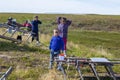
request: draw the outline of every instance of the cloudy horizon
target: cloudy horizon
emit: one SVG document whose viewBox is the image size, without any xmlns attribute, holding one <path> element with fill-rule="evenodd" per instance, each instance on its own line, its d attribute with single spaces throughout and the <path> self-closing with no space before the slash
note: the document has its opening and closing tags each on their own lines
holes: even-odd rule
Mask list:
<svg viewBox="0 0 120 80">
<path fill-rule="evenodd" d="M 10 13 L 50 13 L 67 14 L 99 14 L 116 15 L 120 15 L 120 1 L 118 0 L 106 0 L 102 1 L 94 0 L 58 0 L 60 1 L 54 0 L 38 0 L 34 1 L 26 0 L 14 0 L 10 1 L 6 0 L 2 0 L 0 4 L 0 12 L 5 13 L 5 12 Z"/>
</svg>

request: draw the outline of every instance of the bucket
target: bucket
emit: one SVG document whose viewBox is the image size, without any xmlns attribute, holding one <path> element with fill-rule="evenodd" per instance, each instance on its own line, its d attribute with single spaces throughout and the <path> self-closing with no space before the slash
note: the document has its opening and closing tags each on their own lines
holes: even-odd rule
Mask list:
<svg viewBox="0 0 120 80">
<path fill-rule="evenodd" d="M 12 33 L 12 28 L 11 25 L 8 29 L 8 33 Z"/>
<path fill-rule="evenodd" d="M 59 54 L 59 60 L 64 60 L 65 57 L 63 53 Z"/>
</svg>

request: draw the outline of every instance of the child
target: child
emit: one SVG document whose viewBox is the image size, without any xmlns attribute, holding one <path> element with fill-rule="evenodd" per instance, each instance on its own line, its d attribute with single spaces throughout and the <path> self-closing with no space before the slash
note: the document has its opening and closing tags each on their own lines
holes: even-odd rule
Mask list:
<svg viewBox="0 0 120 80">
<path fill-rule="evenodd" d="M 16 31 L 18 28 L 19 30 L 18 26 L 19 28 L 18 24 L 19 25 L 16 21 L 16 19 L 14 19 L 11 17 L 9 17 L 8 20 L 7 24 L 9 25 L 8 30 L 9 33 L 12 33 L 12 37 L 13 35 Z M 17 38 L 16 38 L 20 43 L 22 40 L 22 36 L 21 35 L 17 35 Z"/>
<path fill-rule="evenodd" d="M 52 69 L 53 61 L 54 61 L 54 57 L 57 57 L 60 53 L 61 49 L 63 52 L 64 48 L 64 43 L 62 39 L 59 35 L 58 29 L 55 29 L 53 30 L 54 34 L 50 42 L 50 44 L 49 48 L 51 52 L 50 53 L 50 60 L 49 69 Z"/>
<path fill-rule="evenodd" d="M 32 42 L 36 36 L 36 38 L 37 44 L 41 43 L 39 41 L 39 35 L 38 31 L 39 33 L 38 24 L 42 24 L 42 23 L 39 19 L 38 21 L 38 16 L 35 16 L 33 21 L 32 22 Z"/>
<path fill-rule="evenodd" d="M 28 21 L 27 19 L 23 25 L 23 26 L 28 28 L 26 29 L 29 31 L 31 31 L 32 27 L 32 26 Z"/>
<path fill-rule="evenodd" d="M 67 40 L 68 28 L 70 25 L 72 21 L 68 20 L 66 19 L 68 18 L 63 17 L 59 17 L 57 20 L 58 25 L 58 29 L 60 32 L 59 36 L 60 34 L 60 38 L 61 36 L 64 42 L 64 50 L 65 48 L 64 52 L 66 55 L 66 48 Z"/>
<path fill-rule="evenodd" d="M 17 23 L 16 24 L 16 19 L 14 19 L 11 17 L 9 17 L 8 20 L 7 24 L 10 26 L 15 27 L 16 27 Z"/>
</svg>

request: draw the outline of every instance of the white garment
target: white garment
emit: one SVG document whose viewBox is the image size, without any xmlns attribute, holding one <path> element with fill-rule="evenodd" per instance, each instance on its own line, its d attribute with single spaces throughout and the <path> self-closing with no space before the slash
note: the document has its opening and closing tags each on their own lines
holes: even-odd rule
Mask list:
<svg viewBox="0 0 120 80">
<path fill-rule="evenodd" d="M 64 25 L 63 24 L 59 24 L 58 26 L 59 34 L 60 37 L 63 37 L 63 27 Z"/>
<path fill-rule="evenodd" d="M 64 53 L 64 57 L 66 57 L 66 50 L 64 50 L 63 53 Z"/>
</svg>

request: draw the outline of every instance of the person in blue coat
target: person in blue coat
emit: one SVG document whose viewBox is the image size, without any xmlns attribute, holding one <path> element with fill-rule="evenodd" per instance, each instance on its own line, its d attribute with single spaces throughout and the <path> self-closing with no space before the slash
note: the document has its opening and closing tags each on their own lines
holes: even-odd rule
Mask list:
<svg viewBox="0 0 120 80">
<path fill-rule="evenodd" d="M 59 36 L 59 32 L 58 29 L 54 29 L 53 32 L 54 34 L 51 39 L 49 48 L 50 50 L 50 58 L 49 69 L 52 69 L 53 64 L 54 60 L 54 57 L 57 57 L 60 53 L 61 50 L 63 53 L 64 49 L 64 44 L 63 39 Z"/>
<path fill-rule="evenodd" d="M 31 22 L 32 26 L 32 41 L 33 41 L 35 37 L 38 44 L 39 42 L 40 44 L 39 37 L 39 32 L 38 34 L 39 30 L 38 25 L 43 23 L 38 19 L 38 16 L 35 16 L 33 21 Z"/>
</svg>

